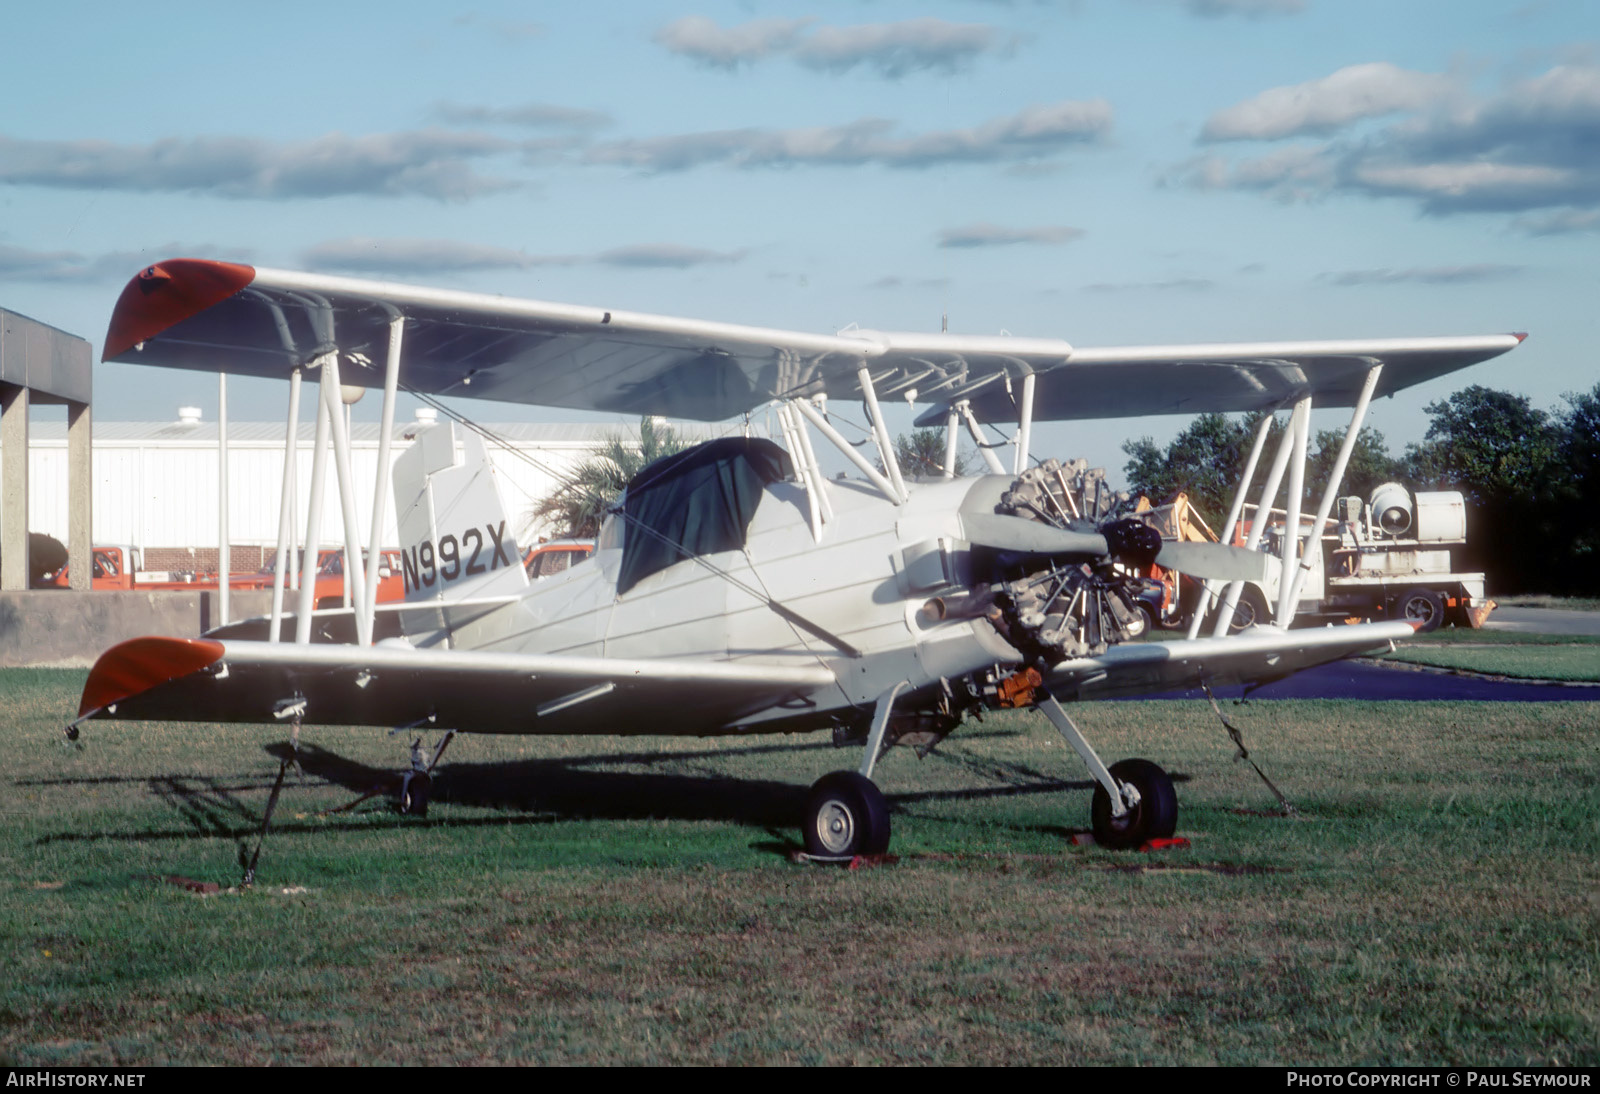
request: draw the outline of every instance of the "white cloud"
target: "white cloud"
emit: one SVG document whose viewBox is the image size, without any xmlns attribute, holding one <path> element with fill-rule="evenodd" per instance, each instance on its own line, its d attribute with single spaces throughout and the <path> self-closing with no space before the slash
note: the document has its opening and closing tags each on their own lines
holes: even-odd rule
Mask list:
<svg viewBox="0 0 1600 1094">
<path fill-rule="evenodd" d="M 982 54 L 1005 52 L 1012 43 L 988 25 L 954 23 L 928 16 L 890 23 L 819 27 L 812 19 L 760 19 L 725 28 L 703 16 L 691 16 L 670 23 L 655 33 L 654 40 L 669 51 L 708 67 L 728 69 L 785 54 L 801 65 L 820 71 L 843 72 L 859 67 L 873 69 L 887 78 L 898 78 L 917 71 L 953 72 L 966 68 Z"/>
<path fill-rule="evenodd" d="M 734 27 L 724 28 L 711 19 L 701 16 L 688 16 L 662 27 L 654 36 L 654 41 L 669 51 L 710 67 L 729 69 L 764 58 L 772 53 L 788 49 L 811 20 L 770 18 L 754 20 Z"/>
<path fill-rule="evenodd" d="M 576 256 L 539 256 L 509 248 L 445 240 L 348 237 L 319 244 L 302 252 L 301 259 L 307 266 L 381 274 L 421 274 L 502 269 L 518 269 L 544 265 L 568 265 L 580 261 Z"/>
<path fill-rule="evenodd" d="M 589 255 L 538 255 L 507 247 L 431 239 L 350 237 L 321 243 L 302 252 L 301 259 L 309 267 L 384 275 L 424 275 L 586 264 L 639 268 L 687 268 L 699 265 L 736 262 L 743 258 L 746 251 L 724 252 L 671 244 L 648 244 L 620 247 Z"/>
<path fill-rule="evenodd" d="M 1210 279 L 1186 277 L 1155 281 L 1111 283 L 1095 283 L 1084 286 L 1083 291 L 1097 293 L 1110 293 L 1136 291 L 1182 291 L 1187 292 L 1208 291 L 1214 288 L 1216 283 Z"/>
<path fill-rule="evenodd" d="M 1083 237 L 1083 229 L 1065 226 L 1044 226 L 1029 228 L 1009 228 L 985 222 L 981 222 L 966 226 L 944 229 L 939 234 L 939 248 L 975 248 L 1023 244 L 1064 244 Z"/>
<path fill-rule="evenodd" d="M 441 122 L 452 125 L 508 125 L 528 128 L 582 130 L 589 130 L 611 125 L 612 117 L 601 111 L 539 103 L 531 103 L 510 107 L 492 107 L 456 103 L 446 101 L 435 104 L 432 114 Z"/>
<path fill-rule="evenodd" d="M 476 175 L 470 162 L 513 149 L 509 142 L 478 134 L 425 130 L 353 137 L 335 132 L 309 141 L 282 143 L 233 137 L 169 138 L 142 145 L 123 145 L 97 140 L 20 140 L 0 136 L 0 183 L 58 188 L 145 192 L 202 192 L 230 198 L 281 199 L 361 194 L 379 196 L 419 195 L 444 200 L 463 200 L 513 186 L 510 181 Z"/>
<path fill-rule="evenodd" d="M 918 70 L 953 72 L 969 66 L 977 56 L 1000 49 L 1000 37 L 993 28 L 979 24 L 958 24 L 927 17 L 887 24 L 873 24 L 843 27 L 819 27 L 793 50 L 796 61 L 809 68 L 842 72 L 858 66 L 873 68 L 886 77 L 897 78 Z"/>
<path fill-rule="evenodd" d="M 244 262 L 252 261 L 252 252 L 235 247 L 219 247 L 208 244 L 197 245 L 171 242 L 135 251 L 114 251 L 92 256 L 70 251 L 37 251 L 0 243 L 0 281 L 101 282 L 127 280 L 151 262 L 177 256 L 203 255 L 208 258 Z"/>
<path fill-rule="evenodd" d="M 1600 232 L 1600 208 L 1587 210 L 1566 209 L 1540 216 L 1523 216 L 1515 218 L 1512 223 L 1514 227 L 1530 235 L 1554 235 L 1590 232 Z"/>
<path fill-rule="evenodd" d="M 1016 114 L 990 120 L 974 127 L 901 137 L 893 135 L 893 124 L 883 119 L 864 119 L 838 126 L 780 130 L 750 128 L 601 143 L 590 148 L 585 158 L 590 162 L 655 171 L 681 170 L 717 162 L 740 168 L 810 165 L 878 165 L 913 168 L 963 162 L 1003 163 L 1057 154 L 1068 146 L 1099 141 L 1112 125 L 1113 109 L 1101 99 L 1032 106 Z"/>
<path fill-rule="evenodd" d="M 1521 272 L 1522 266 L 1498 264 L 1469 264 L 1465 265 L 1400 269 L 1389 268 L 1332 272 L 1318 275 L 1318 279 L 1340 286 L 1405 283 L 1452 284 L 1502 279 Z"/>
<path fill-rule="evenodd" d="M 1179 0 L 1182 6 L 1192 14 L 1207 17 L 1241 16 L 1255 18 L 1266 16 L 1298 14 L 1306 8 L 1305 0 Z"/>
<path fill-rule="evenodd" d="M 1418 94 L 1414 113 L 1358 140 L 1344 139 L 1313 147 L 1294 146 L 1260 158 L 1231 162 L 1219 156 L 1205 156 L 1176 166 L 1167 179 L 1199 188 L 1260 190 L 1276 196 L 1308 197 L 1337 192 L 1414 200 L 1425 213 L 1501 212 L 1522 213 L 1537 209 L 1567 209 L 1569 218 L 1600 208 L 1600 67 L 1561 64 L 1534 78 L 1510 84 L 1496 94 L 1472 100 L 1455 92 L 1430 99 L 1421 84 L 1410 89 Z M 1298 133 L 1360 110 L 1353 100 L 1321 99 L 1318 111 L 1261 111 L 1254 130 L 1243 117 L 1233 119 L 1238 133 Z M 1551 230 L 1562 230 L 1560 221 L 1550 220 Z M 1399 92 L 1385 102 L 1399 102 Z"/>
<path fill-rule="evenodd" d="M 740 262 L 745 255 L 746 251 L 719 252 L 706 249 L 670 244 L 642 244 L 611 249 L 595 255 L 594 261 L 607 266 L 641 268 L 670 268 L 679 269 L 702 265 Z"/>
<path fill-rule="evenodd" d="M 1404 111 L 1415 111 L 1440 100 L 1451 93 L 1454 83 L 1447 77 L 1402 69 L 1385 61 L 1345 67 L 1323 78 L 1292 86 L 1277 87 L 1214 114 L 1203 127 L 1202 141 L 1275 139 L 1303 135 L 1326 135 L 1359 120 Z"/>
</svg>

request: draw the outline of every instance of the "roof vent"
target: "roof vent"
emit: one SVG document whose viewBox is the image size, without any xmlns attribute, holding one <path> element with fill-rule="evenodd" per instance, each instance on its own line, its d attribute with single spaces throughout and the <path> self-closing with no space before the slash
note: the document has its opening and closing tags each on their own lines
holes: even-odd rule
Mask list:
<svg viewBox="0 0 1600 1094">
<path fill-rule="evenodd" d="M 178 410 L 179 424 L 194 425 L 201 423 L 201 408 L 194 406 L 180 406 Z"/>
<path fill-rule="evenodd" d="M 415 422 L 423 424 L 433 424 L 437 422 L 438 412 L 436 409 L 429 407 L 420 407 L 415 409 Z"/>
</svg>

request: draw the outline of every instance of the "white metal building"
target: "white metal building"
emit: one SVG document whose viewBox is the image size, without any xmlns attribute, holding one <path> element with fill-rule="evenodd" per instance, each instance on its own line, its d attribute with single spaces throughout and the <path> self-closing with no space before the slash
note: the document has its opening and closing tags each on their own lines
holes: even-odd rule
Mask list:
<svg viewBox="0 0 1600 1094">
<path fill-rule="evenodd" d="M 126 544 L 141 548 L 215 548 L 218 544 L 218 426 L 186 412 L 179 420 L 164 423 L 95 421 L 93 429 L 93 543 Z M 506 506 L 521 541 L 530 543 L 543 529 L 529 526 L 529 514 L 535 502 L 559 487 L 556 477 L 587 459 L 615 435 L 637 439 L 637 426 L 516 423 L 484 426 L 506 444 L 489 446 Z M 284 423 L 228 421 L 230 546 L 276 547 L 284 446 Z M 30 441 L 29 529 L 68 541 L 66 423 L 45 421 L 33 424 Z M 370 526 L 380 425 L 357 422 L 352 427 L 351 457 L 361 540 Z M 298 436 L 297 538 L 304 541 L 315 426 L 303 421 Z M 321 523 L 323 546 L 342 546 L 342 512 L 336 483 L 330 467 Z M 739 431 L 734 427 L 673 422 L 678 435 L 696 441 Z M 392 458 L 409 447 L 418 421 L 395 424 Z M 390 498 L 384 543 L 397 544 L 395 506 Z"/>
</svg>

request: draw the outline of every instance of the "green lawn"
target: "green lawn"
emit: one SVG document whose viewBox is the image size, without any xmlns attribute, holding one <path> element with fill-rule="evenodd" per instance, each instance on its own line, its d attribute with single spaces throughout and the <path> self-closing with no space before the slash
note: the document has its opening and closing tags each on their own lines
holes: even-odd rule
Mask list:
<svg viewBox="0 0 1600 1094">
<path fill-rule="evenodd" d="M 1386 655 L 1384 659 L 1499 676 L 1565 681 L 1600 682 L 1600 644 L 1532 644 L 1520 645 L 1495 643 L 1479 645 L 1460 644 L 1432 646 L 1401 644 L 1394 653 Z"/>
<path fill-rule="evenodd" d="M 1285 819 L 1202 702 L 1087 704 L 1073 711 L 1107 759 L 1144 755 L 1176 772 L 1187 850 L 1140 856 L 1071 846 L 1069 833 L 1087 826 L 1089 786 L 1081 764 L 1038 717 L 992 716 L 923 760 L 897 748 L 876 775 L 893 802 L 897 864 L 853 872 L 791 863 L 794 812 L 809 781 L 859 759 L 811 737 L 702 740 L 463 738 L 450 748 L 428 819 L 397 817 L 382 799 L 327 816 L 403 762 L 403 742 L 372 731 L 307 728 L 303 774 L 288 779 L 254 890 L 203 896 L 157 879 L 170 875 L 235 886 L 279 763 L 282 727 L 91 723 L 78 750 L 59 737 L 82 673 L 44 670 L 0 672 L 5 768 L 0 778 L 0 1064 L 199 1063 L 1301 1063 L 1600 1064 L 1600 704 L 1261 702 L 1224 708 L 1298 812 Z"/>
</svg>

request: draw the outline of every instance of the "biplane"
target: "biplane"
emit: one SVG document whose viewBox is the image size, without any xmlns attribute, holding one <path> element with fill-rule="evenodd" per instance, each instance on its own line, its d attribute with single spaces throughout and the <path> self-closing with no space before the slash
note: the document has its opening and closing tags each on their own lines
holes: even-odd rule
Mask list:
<svg viewBox="0 0 1600 1094">
<path fill-rule="evenodd" d="M 866 331 L 811 334 L 177 258 L 144 268 L 125 288 L 111 318 L 103 359 L 288 380 L 290 423 L 298 421 L 302 378 L 318 381 L 318 423 L 305 557 L 314 560 L 327 464 L 333 464 L 343 502 L 347 557 L 362 558 L 339 390 L 350 384 L 384 389 L 381 467 L 387 469 L 396 391 L 721 422 L 769 406 L 778 438 L 729 436 L 687 449 L 640 472 L 607 517 L 590 560 L 530 583 L 482 441 L 451 421 L 423 430 L 393 464 L 392 488 L 402 552 L 403 602 L 375 605 L 376 569 L 357 585 L 345 641 L 318 641 L 308 575 L 290 612 L 280 561 L 270 618 L 205 636 L 140 638 L 109 649 L 90 673 L 70 735 L 92 718 L 414 727 L 454 733 L 717 735 L 824 731 L 861 746 L 860 763 L 814 784 L 800 825 L 808 851 L 828 857 L 883 852 L 890 842 L 890 809 L 871 776 L 891 744 L 931 745 L 988 707 L 1032 707 L 1044 714 L 1081 757 L 1096 783 L 1090 815 L 1098 842 L 1120 848 L 1173 834 L 1178 810 L 1171 776 L 1149 759 L 1104 763 L 1063 706 L 1073 700 L 1263 681 L 1381 647 L 1414 632 L 1405 621 L 1288 630 L 1299 580 L 1285 578 L 1277 625 L 1226 633 L 1241 586 L 1260 577 L 1267 555 L 1246 546 L 1167 542 L 1084 464 L 1035 459 L 1029 444 L 1034 421 L 1215 411 L 1265 411 L 1222 538 L 1228 543 L 1278 410 L 1290 412 L 1257 500 L 1269 507 L 1284 486 L 1289 527 L 1299 527 L 1311 405 L 1352 410 L 1342 449 L 1312 527 L 1322 527 L 1370 400 L 1510 351 L 1524 335 L 1081 349 L 1061 340 Z M 1152 563 L 1204 580 L 1215 630 L 1201 636 L 1200 612 L 1183 640 L 1143 643 L 1134 577 Z M 926 408 L 917 423 L 945 426 L 944 476 L 913 482 L 900 470 L 881 403 L 896 397 Z M 847 441 L 829 405 L 861 405 L 875 460 Z M 961 430 L 977 439 L 988 473 L 961 479 L 950 473 Z M 377 560 L 390 484 L 379 471 L 367 558 Z M 408 808 L 425 807 L 429 764 L 414 764 L 402 795 Z M 829 477 L 816 454 L 826 441 L 856 473 Z M 1285 536 L 1280 572 L 1299 574 L 1301 544 Z M 991 435 L 999 422 L 1015 426 L 1007 468 Z M 277 559 L 284 559 L 293 516 L 284 502 Z"/>
</svg>

